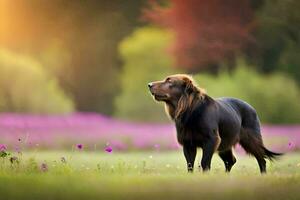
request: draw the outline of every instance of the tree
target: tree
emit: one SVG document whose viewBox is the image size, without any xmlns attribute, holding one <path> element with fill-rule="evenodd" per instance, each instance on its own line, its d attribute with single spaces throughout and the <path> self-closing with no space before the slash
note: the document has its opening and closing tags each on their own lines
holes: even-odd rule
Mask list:
<svg viewBox="0 0 300 200">
<path fill-rule="evenodd" d="M 1 46 L 16 52 L 29 54 L 33 57 L 41 62 L 44 67 L 58 77 L 60 85 L 69 93 L 73 95 L 76 108 L 80 111 L 101 112 L 107 114 L 112 114 L 113 110 L 113 99 L 118 92 L 119 88 L 119 81 L 117 77 L 121 68 L 121 61 L 118 54 L 118 44 L 126 35 L 130 33 L 135 26 L 139 25 L 138 18 L 140 15 L 140 8 L 144 4 L 145 0 L 134 0 L 127 2 L 120 0 L 109 1 L 105 0 L 75 0 L 71 1 L 59 0 L 44 1 L 38 0 L 25 1 L 21 0 L 2 0 L 0 4 L 0 46 Z"/>
<path fill-rule="evenodd" d="M 250 58 L 257 61 L 256 64 L 259 65 L 264 72 L 271 72 L 277 70 L 283 71 L 288 73 L 296 79 L 300 84 L 300 68 L 299 70 L 300 60 L 299 56 L 300 52 L 300 15 L 299 11 L 300 7 L 300 1 L 296 0 L 283 1 L 277 0 L 266 0 L 264 6 L 259 11 L 256 18 L 258 26 L 254 36 L 257 38 L 257 48 L 253 50 L 257 52 Z"/>
<path fill-rule="evenodd" d="M 219 0 L 170 0 L 170 4 L 166 6 L 153 3 L 150 9 L 145 11 L 145 17 L 156 24 L 163 26 L 175 31 L 175 42 L 172 48 L 176 58 L 177 65 L 186 69 L 191 72 L 196 72 L 205 69 L 215 71 L 219 68 L 221 63 L 233 61 L 238 54 L 250 43 L 254 42 L 254 38 L 250 35 L 254 27 L 253 20 L 253 11 L 252 7 L 257 7 L 260 1 L 255 1 L 255 4 L 250 4 L 249 0 L 229 0 L 225 1 Z"/>
</svg>

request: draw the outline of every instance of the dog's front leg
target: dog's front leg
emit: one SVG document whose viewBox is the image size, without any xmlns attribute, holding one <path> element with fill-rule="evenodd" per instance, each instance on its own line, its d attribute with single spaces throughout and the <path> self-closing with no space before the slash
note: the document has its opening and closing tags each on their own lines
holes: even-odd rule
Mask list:
<svg viewBox="0 0 300 200">
<path fill-rule="evenodd" d="M 196 147 L 191 145 L 185 144 L 183 146 L 184 157 L 185 156 L 187 164 L 187 168 L 188 172 L 193 172 L 195 157 L 196 157 L 197 149 Z"/>
<path fill-rule="evenodd" d="M 215 151 L 218 147 L 220 143 L 221 140 L 220 137 L 215 135 L 215 136 L 209 138 L 205 143 L 202 148 L 203 148 L 203 153 L 201 162 L 201 166 L 204 172 L 210 170 L 211 164 L 211 160 L 213 155 Z"/>
</svg>

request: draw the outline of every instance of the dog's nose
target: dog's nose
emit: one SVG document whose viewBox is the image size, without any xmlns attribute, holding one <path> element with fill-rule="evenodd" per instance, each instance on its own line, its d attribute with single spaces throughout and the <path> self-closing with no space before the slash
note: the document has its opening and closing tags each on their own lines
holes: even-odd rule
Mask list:
<svg viewBox="0 0 300 200">
<path fill-rule="evenodd" d="M 148 87 L 151 89 L 153 85 L 153 83 L 151 81 L 149 84 L 148 82 Z"/>
</svg>

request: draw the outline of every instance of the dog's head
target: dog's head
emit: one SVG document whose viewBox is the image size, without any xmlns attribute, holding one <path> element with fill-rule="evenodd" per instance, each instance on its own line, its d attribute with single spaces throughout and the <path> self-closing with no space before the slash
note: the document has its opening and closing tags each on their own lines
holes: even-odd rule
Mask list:
<svg viewBox="0 0 300 200">
<path fill-rule="evenodd" d="M 204 91 L 198 87 L 196 85 L 191 77 L 187 75 L 181 74 L 177 74 L 169 76 L 161 81 L 157 81 L 149 83 L 148 86 L 151 93 L 157 101 L 164 101 L 168 108 L 168 112 L 172 119 L 176 118 L 185 111 L 190 108 L 192 108 L 196 100 L 204 94 Z"/>
</svg>

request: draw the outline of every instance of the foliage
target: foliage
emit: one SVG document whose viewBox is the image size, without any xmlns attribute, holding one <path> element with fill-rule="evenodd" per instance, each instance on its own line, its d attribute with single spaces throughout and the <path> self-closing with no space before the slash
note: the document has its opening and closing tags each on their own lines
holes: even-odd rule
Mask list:
<svg viewBox="0 0 300 200">
<path fill-rule="evenodd" d="M 287 72 L 292 76 L 300 83 L 300 72 L 299 68 L 300 62 L 299 56 L 300 52 L 300 29 L 299 25 L 300 21 L 300 1 L 296 0 L 281 1 L 279 0 L 265 0 L 265 4 L 259 11 L 257 14 L 258 27 L 255 36 L 257 40 L 258 49 L 255 49 L 256 53 L 252 59 L 257 60 L 257 56 L 259 63 L 263 70 L 268 72 L 276 70 L 279 70 Z"/>
<path fill-rule="evenodd" d="M 138 29 L 130 36 L 125 39 L 120 45 L 119 50 L 124 62 L 123 70 L 120 76 L 121 82 L 121 93 L 116 98 L 115 104 L 116 108 L 115 116 L 128 119 L 132 119 L 142 121 L 142 120 L 159 121 L 164 121 L 167 119 L 163 110 L 162 103 L 160 107 L 153 101 L 147 87 L 147 83 L 152 81 L 159 80 L 170 74 L 175 73 L 175 70 L 171 68 L 173 62 L 172 57 L 167 54 L 166 48 L 171 41 L 173 37 L 171 33 L 167 31 L 152 27 L 146 27 Z"/>
<path fill-rule="evenodd" d="M 58 79 L 59 83 L 63 89 L 72 95 L 76 107 L 79 111 L 98 112 L 108 114 L 112 114 L 113 110 L 113 98 L 118 93 L 119 85 L 119 79 L 117 78 L 121 65 L 118 53 L 118 43 L 122 40 L 124 36 L 130 33 L 133 28 L 139 24 L 138 19 L 140 12 L 140 8 L 145 2 L 145 0 L 133 0 L 126 3 L 122 0 L 106 1 L 108 0 L 86 1 L 79 0 L 70 2 L 59 0 L 43 2 L 36 0 L 27 1 L 19 0 L 9 1 L 5 0 L 0 2 L 1 11 L 0 12 L 0 30 L 1 34 L 0 39 L 0 43 L 3 47 L 14 50 L 23 50 L 36 59 L 46 68 L 51 70 Z"/>
<path fill-rule="evenodd" d="M 251 104 L 257 111 L 262 122 L 267 123 L 300 123 L 300 106 L 299 102 L 300 96 L 300 91 L 295 82 L 290 78 L 283 74 L 275 73 L 268 75 L 262 75 L 254 71 L 251 67 L 247 66 L 242 62 L 239 62 L 238 68 L 231 73 L 225 71 L 219 74 L 217 77 L 206 74 L 198 75 L 194 77 L 201 86 L 207 89 L 209 95 L 215 97 L 230 96 L 240 98 Z"/>
<path fill-rule="evenodd" d="M 22 56 L 15 54 L 3 49 L 0 49 L 0 111 L 5 112 L 19 112 L 42 113 L 67 113 L 73 111 L 73 102 L 63 91 L 59 86 L 55 78 L 50 76 L 44 68 L 38 62 L 31 58 L 26 56 Z"/>
<path fill-rule="evenodd" d="M 167 39 L 166 33 L 161 30 L 152 28 L 143 28 L 138 30 L 121 44 L 120 51 L 125 63 L 124 69 L 121 75 L 122 90 L 121 95 L 116 98 L 116 116 L 128 119 L 140 120 L 157 121 L 165 119 L 162 107 L 154 104 L 146 87 L 147 82 L 164 78 L 165 76 L 175 72 L 171 70 L 172 62 L 172 58 L 163 50 L 172 42 L 172 38 Z M 200 85 L 208 89 L 208 93 L 214 97 L 223 96 L 230 96 L 243 99 L 248 102 L 256 108 L 263 123 L 298 123 L 300 120 L 300 105 L 298 102 L 300 95 L 299 89 L 294 81 L 286 75 L 279 73 L 275 73 L 268 75 L 262 75 L 253 70 L 254 67 L 248 66 L 242 61 L 236 61 L 237 68 L 232 73 L 224 71 L 217 76 L 213 76 L 208 74 L 201 74 L 195 76 Z"/>
<path fill-rule="evenodd" d="M 251 8 L 251 4 L 249 0 L 242 0 L 238 1 L 230 0 L 225 3 L 221 0 L 171 0 L 168 6 L 153 4 L 152 9 L 145 12 L 146 17 L 156 24 L 161 25 L 175 31 L 175 42 L 173 46 L 173 50 L 177 61 L 177 65 L 191 72 L 196 72 L 202 69 L 215 70 L 220 66 L 219 64 L 227 61 L 231 61 L 235 58 L 236 54 L 246 47 L 248 43 L 253 41 L 250 31 L 254 28 L 251 24 L 253 19 L 253 12 Z"/>
<path fill-rule="evenodd" d="M 155 23 L 171 29 L 175 32 L 175 42 L 173 46 L 173 50 L 177 61 L 177 65 L 193 73 L 204 69 L 215 73 L 227 63 L 232 68 L 236 66 L 235 59 L 240 55 L 247 56 L 252 63 L 261 71 L 266 72 L 282 71 L 286 72 L 300 83 L 300 72 L 299 68 L 300 62 L 299 56 L 300 52 L 300 30 L 299 26 L 300 20 L 300 1 L 294 0 L 283 1 L 277 0 L 229 1 L 225 3 L 220 0 L 212 0 L 214 1 L 203 0 L 199 1 L 193 0 L 182 1 L 178 0 L 169 0 L 170 4 L 164 4 L 152 3 L 150 9 L 146 10 L 145 15 L 151 21 Z M 153 0 L 152 2 L 160 2 Z"/>
</svg>

